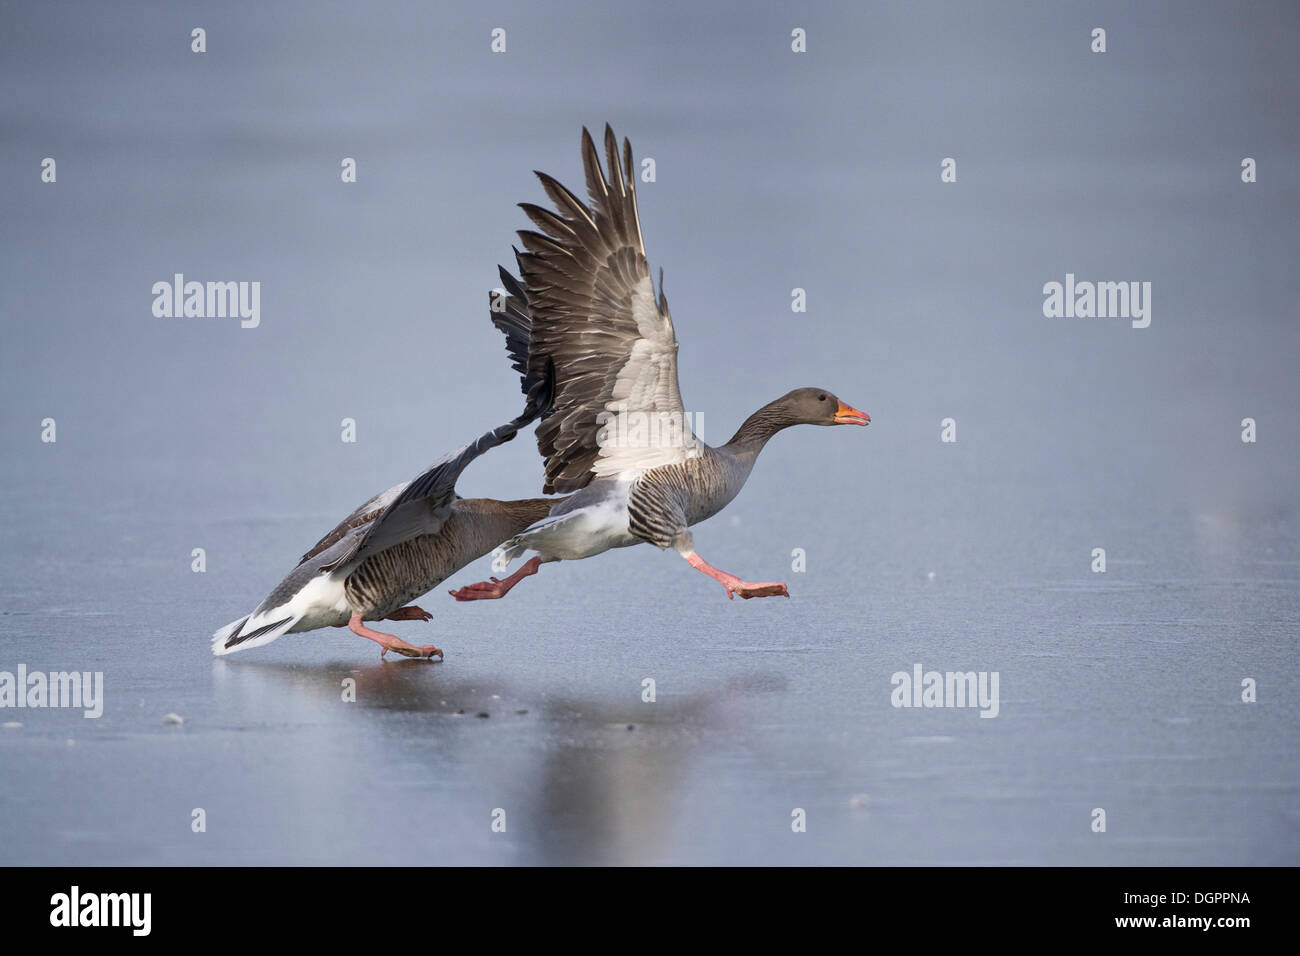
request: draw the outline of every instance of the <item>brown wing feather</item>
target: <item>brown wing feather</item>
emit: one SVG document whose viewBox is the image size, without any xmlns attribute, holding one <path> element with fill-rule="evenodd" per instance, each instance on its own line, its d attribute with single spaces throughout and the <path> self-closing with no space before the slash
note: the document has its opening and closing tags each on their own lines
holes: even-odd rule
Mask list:
<svg viewBox="0 0 1300 956">
<path fill-rule="evenodd" d="M 384 506 L 376 507 L 376 503 L 384 496 L 380 494 L 373 497 L 360 506 L 305 553 L 300 560 L 300 565 L 328 549 L 353 530 L 369 523 L 383 513 Z"/>
<path fill-rule="evenodd" d="M 644 344 L 648 333 L 640 326 L 634 305 L 648 296 L 659 315 L 653 319 L 652 348 L 673 353 L 670 362 L 660 362 L 648 375 L 672 375 L 671 387 L 660 390 L 669 397 L 659 400 L 670 410 L 681 410 L 675 363 L 676 340 L 664 300 L 654 301 L 637 208 L 630 142 L 625 140 L 621 162 L 614 132 L 606 125 L 604 143 L 609 176 L 604 171 L 590 133 L 583 128 L 582 154 L 591 206 L 584 203 L 563 185 L 545 173 L 536 173 L 556 212 L 526 202 L 520 206 L 539 231 L 523 230 L 519 234 L 524 251 L 516 255 L 534 325 L 529 367 L 537 371 L 548 362 L 554 365 L 554 407 L 537 428 L 538 447 L 545 461 L 544 492 L 574 492 L 593 479 L 593 466 L 600 454 L 598 417 L 616 397 L 615 386 L 639 342 Z"/>
</svg>

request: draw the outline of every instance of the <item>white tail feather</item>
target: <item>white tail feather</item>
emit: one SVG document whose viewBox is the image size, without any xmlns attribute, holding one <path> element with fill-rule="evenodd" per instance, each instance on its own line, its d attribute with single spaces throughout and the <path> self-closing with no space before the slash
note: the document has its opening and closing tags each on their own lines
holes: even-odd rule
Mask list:
<svg viewBox="0 0 1300 956">
<path fill-rule="evenodd" d="M 219 656 L 265 645 L 293 629 L 307 630 L 346 622 L 351 613 L 347 602 L 343 581 L 326 572 L 316 575 L 300 588 L 289 600 L 274 607 L 255 612 L 218 630 L 212 637 L 212 653 Z M 237 643 L 231 643 L 241 635 L 247 635 Z"/>
<path fill-rule="evenodd" d="M 229 624 L 215 632 L 212 638 L 212 653 L 218 657 L 268 644 L 291 629 L 300 619 L 302 615 L 294 615 L 286 605 L 257 615 L 250 615 Z M 231 644 L 240 634 L 256 634 L 237 643 Z"/>
</svg>

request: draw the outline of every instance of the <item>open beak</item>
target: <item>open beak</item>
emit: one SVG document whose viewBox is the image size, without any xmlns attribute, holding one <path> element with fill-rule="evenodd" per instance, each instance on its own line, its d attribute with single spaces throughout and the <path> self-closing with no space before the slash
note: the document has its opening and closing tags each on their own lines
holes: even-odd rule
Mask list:
<svg viewBox="0 0 1300 956">
<path fill-rule="evenodd" d="M 845 404 L 841 400 L 833 421 L 837 424 L 852 424 L 864 426 L 870 424 L 870 417 L 865 413 Z"/>
</svg>

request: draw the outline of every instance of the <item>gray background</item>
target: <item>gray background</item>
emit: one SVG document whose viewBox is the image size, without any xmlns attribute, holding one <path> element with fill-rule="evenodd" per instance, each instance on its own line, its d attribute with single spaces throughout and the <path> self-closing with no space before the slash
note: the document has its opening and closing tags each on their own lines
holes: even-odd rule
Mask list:
<svg viewBox="0 0 1300 956">
<path fill-rule="evenodd" d="M 0 31 L 0 308 L 1 670 L 103 670 L 108 706 L 98 722 L 64 710 L 1 712 L 0 799 L 0 863 L 1297 863 L 1298 438 L 1296 5 L 1123 3 L 1074 4 L 318 4 L 8 4 Z M 664 268 L 679 337 L 683 398 L 718 444 L 759 404 L 801 384 L 828 388 L 873 415 L 870 429 L 793 429 L 772 441 L 741 498 L 695 534 L 705 558 L 750 580 L 787 580 L 793 599 L 727 602 L 716 584 L 649 546 L 547 568 L 502 601 L 459 606 L 439 590 L 421 601 L 435 622 L 392 625 L 403 638 L 446 648 L 445 664 L 379 663 L 373 645 L 343 631 L 317 631 L 219 661 L 209 655 L 210 632 L 253 607 L 313 541 L 358 503 L 517 413 L 521 399 L 484 305 L 542 168 L 580 189 L 579 131 L 610 121 L 659 175 L 639 192 L 651 266 Z M 261 280 L 262 327 L 242 330 L 235 319 L 154 319 L 150 286 L 178 271 L 195 280 Z M 1002 714 L 891 708 L 889 675 L 913 666 L 1000 672 Z M 1043 318 L 1043 283 L 1078 278 L 1153 282 L 1153 324 Z M 473 465 L 461 493 L 519 498 L 540 493 L 541 464 L 529 435 Z M 458 587 L 491 573 L 485 558 L 447 582 Z M 359 183 L 339 183 L 341 157 L 358 159 Z M 1241 157 L 1258 160 L 1259 183 L 1240 183 Z M 1092 27 L 1107 28 L 1109 53 L 1089 52 Z M 1241 678 L 1259 681 L 1259 703 L 1240 703 Z M 940 419 L 958 420 L 958 443 L 939 443 Z M 958 182 L 939 183 L 940 159 L 957 158 Z M 191 27 L 206 27 L 208 53 L 190 53 Z M 1108 573 L 1090 573 L 1091 548 L 1107 548 Z M 44 156 L 57 158 L 58 184 L 39 182 Z M 508 53 L 488 52 L 495 26 L 508 29 Z M 808 53 L 790 53 L 792 27 L 808 30 Z M 359 442 L 339 441 L 341 418 L 357 419 Z M 39 442 L 42 418 L 58 420 L 57 444 Z M 1108 832 L 1090 832 L 1091 808 L 1108 810 Z M 808 290 L 807 314 L 790 312 L 793 287 Z M 1258 420 L 1258 443 L 1239 441 L 1245 416 Z M 808 833 L 790 832 L 792 808 L 808 811 Z M 208 832 L 190 833 L 192 808 L 207 810 Z M 207 573 L 190 572 L 193 547 L 207 549 Z M 358 702 L 339 701 L 346 676 L 358 679 Z M 658 703 L 640 702 L 645 676 L 657 679 Z M 807 573 L 790 572 L 792 549 L 806 549 Z M 507 833 L 488 828 L 495 807 L 507 809 Z"/>
</svg>

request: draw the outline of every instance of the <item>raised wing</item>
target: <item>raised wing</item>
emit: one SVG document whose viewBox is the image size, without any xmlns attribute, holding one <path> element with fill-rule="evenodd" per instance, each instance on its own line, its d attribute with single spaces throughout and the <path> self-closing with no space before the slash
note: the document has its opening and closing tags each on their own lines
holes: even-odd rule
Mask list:
<svg viewBox="0 0 1300 956">
<path fill-rule="evenodd" d="M 321 539 L 300 558 L 299 565 L 306 563 L 324 552 L 350 534 L 365 530 L 392 502 L 407 486 L 410 482 L 397 485 L 373 497 L 364 503 Z"/>
<path fill-rule="evenodd" d="M 389 490 L 377 499 L 384 506 L 367 521 L 365 516 L 350 518 L 333 533 L 336 542 L 347 541 L 321 569 L 329 570 L 359 563 L 368 557 L 402 542 L 423 535 L 437 533 L 450 513 L 451 504 L 456 500 L 455 484 L 465 467 L 484 452 L 512 439 L 524 423 L 517 419 L 485 434 L 470 445 L 458 450 L 427 469 L 412 481 Z"/>
<path fill-rule="evenodd" d="M 521 374 L 521 390 L 528 397 L 524 411 L 512 421 L 480 436 L 476 441 L 435 463 L 410 482 L 398 485 L 366 501 L 303 556 L 299 567 L 333 548 L 335 552 L 323 557 L 322 571 L 354 563 L 408 539 L 439 531 L 456 497 L 455 484 L 464 468 L 483 453 L 514 438 L 518 431 L 548 410 L 552 396 L 549 362 L 530 362 L 532 320 L 521 298 L 522 291 L 510 276 L 502 273 L 513 301 L 500 308 L 501 299 L 493 295 L 490 307 L 492 322 L 503 332 L 513 368 Z"/>
<path fill-rule="evenodd" d="M 557 212 L 526 203 L 520 205 L 540 231 L 524 230 L 518 234 L 526 251 L 517 255 L 533 332 L 528 371 L 535 375 L 549 363 L 554 367 L 554 406 L 537 428 L 538 447 L 545 460 L 545 492 L 572 492 L 599 476 L 634 476 L 647 469 L 699 456 L 703 446 L 693 434 L 681 401 L 677 373 L 677 342 L 662 286 L 657 300 L 643 246 L 637 208 L 630 143 L 625 139 L 621 164 L 615 136 L 607 124 L 604 143 L 610 175 L 606 178 L 589 131 L 583 129 L 582 152 L 591 204 L 590 208 L 549 175 L 537 173 Z"/>
</svg>

